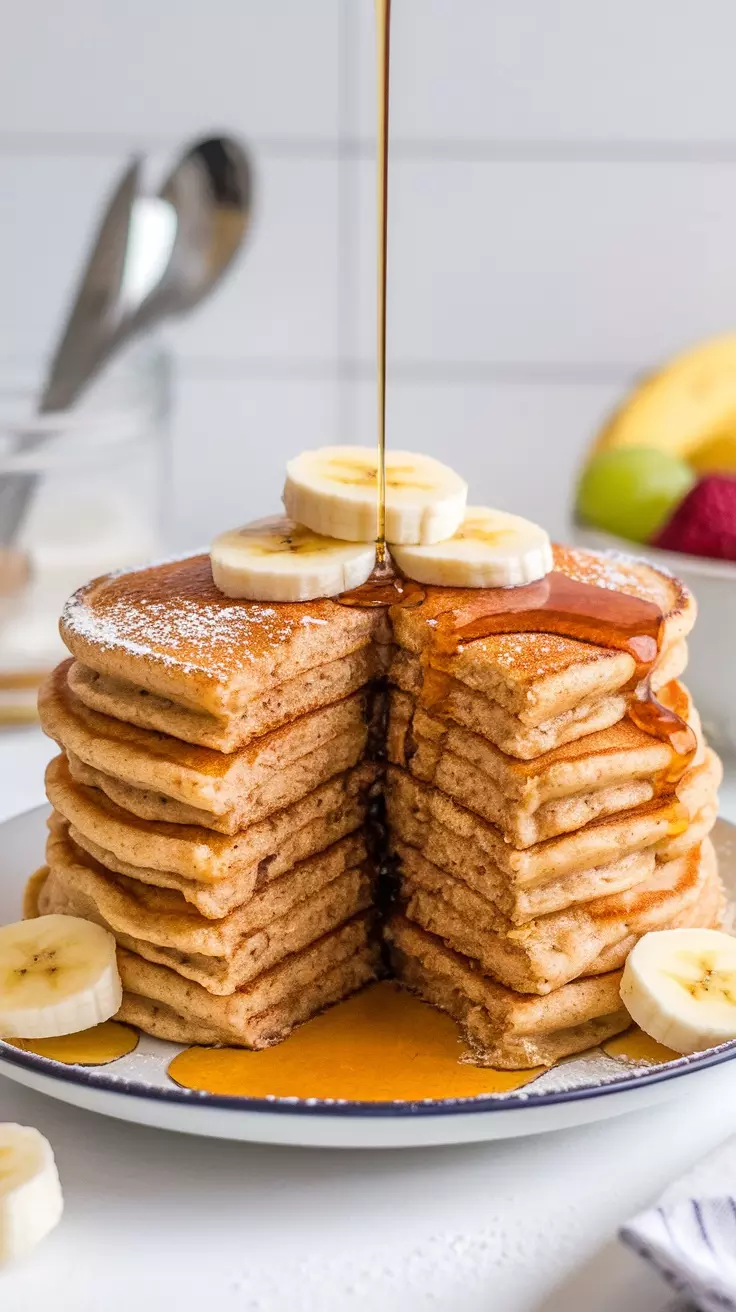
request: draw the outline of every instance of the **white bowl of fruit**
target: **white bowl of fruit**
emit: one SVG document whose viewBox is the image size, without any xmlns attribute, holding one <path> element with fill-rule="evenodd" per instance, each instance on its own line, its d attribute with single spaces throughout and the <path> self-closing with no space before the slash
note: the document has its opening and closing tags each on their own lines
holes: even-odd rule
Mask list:
<svg viewBox="0 0 736 1312">
<path fill-rule="evenodd" d="M 688 641 L 690 657 L 686 679 L 700 707 L 706 730 L 713 741 L 736 750 L 736 401 L 736 335 L 712 340 L 683 354 L 640 385 L 612 416 L 594 445 L 578 483 L 575 506 L 575 536 L 582 545 L 643 555 L 684 580 L 698 598 L 699 622 Z"/>
</svg>

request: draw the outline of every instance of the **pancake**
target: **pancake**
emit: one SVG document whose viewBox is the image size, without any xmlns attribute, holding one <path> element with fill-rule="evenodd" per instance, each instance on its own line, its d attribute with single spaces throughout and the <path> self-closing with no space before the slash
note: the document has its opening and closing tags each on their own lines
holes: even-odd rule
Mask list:
<svg viewBox="0 0 736 1312">
<path fill-rule="evenodd" d="M 99 790 L 77 785 L 71 776 L 66 759 L 61 755 L 50 762 L 46 772 L 46 792 L 53 806 L 77 832 L 74 839 L 84 847 L 88 840 L 120 861 L 140 869 L 139 878 L 144 870 L 161 872 L 161 886 L 173 886 L 168 877 L 173 875 L 214 888 L 221 881 L 237 882 L 243 901 L 274 868 L 282 872 L 297 860 L 322 850 L 363 821 L 377 768 L 367 762 L 315 789 L 308 797 L 233 836 L 225 836 L 199 826 L 186 826 L 160 822 L 146 822 L 126 812 Z"/>
<path fill-rule="evenodd" d="M 577 830 L 521 850 L 509 846 L 500 830 L 438 789 L 421 783 L 396 766 L 389 767 L 386 793 L 387 811 L 392 831 L 404 841 L 428 856 L 443 836 L 435 831 L 437 826 L 453 835 L 456 848 L 455 862 L 472 864 L 490 872 L 491 879 L 503 880 L 521 889 L 552 882 L 575 872 L 611 864 L 628 855 L 661 844 L 687 828 L 681 810 L 693 818 L 714 799 L 721 776 L 721 765 L 714 753 L 707 749 L 703 761 L 685 774 L 677 789 L 677 805 L 668 796 L 644 803 L 633 809 L 591 822 Z"/>
<path fill-rule="evenodd" d="M 619 993 L 621 970 L 576 979 L 545 995 L 517 993 L 480 972 L 477 963 L 448 947 L 441 939 L 407 920 L 402 914 L 393 915 L 385 928 L 385 935 L 390 947 L 393 971 L 400 980 L 428 1002 L 448 1012 L 461 1026 L 471 1046 L 474 1063 L 498 1069 L 526 1069 L 539 1065 L 549 1066 L 566 1057 L 593 1047 L 630 1027 L 632 1019 L 622 1006 Z M 706 927 L 719 924 L 723 896 L 716 880 L 711 881 L 696 905 L 677 922 L 681 928 L 691 923 Z"/>
<path fill-rule="evenodd" d="M 103 771 L 86 764 L 68 749 L 66 756 L 72 776 L 78 783 L 97 788 L 128 812 L 144 820 L 172 822 L 182 826 L 199 825 L 225 835 L 234 835 L 303 799 L 322 783 L 358 764 L 364 758 L 369 727 L 363 722 L 280 769 L 270 771 L 267 779 L 249 794 L 234 797 L 231 810 L 223 814 L 217 814 L 173 799 L 162 793 L 134 787 Z"/>
<path fill-rule="evenodd" d="M 525 995 L 514 992 L 480 973 L 473 962 L 448 948 L 440 939 L 398 915 L 394 915 L 385 927 L 395 976 L 425 1000 L 449 1013 L 461 1026 L 472 1049 L 473 1062 L 499 1069 L 525 1069 L 539 1065 L 550 1066 L 563 1057 L 591 1048 L 632 1025 L 619 997 L 621 971 L 575 981 L 547 995 Z"/>
<path fill-rule="evenodd" d="M 364 870 L 367 857 L 365 838 L 359 833 L 341 840 L 317 856 L 296 866 L 279 878 L 266 882 L 262 889 L 227 915 L 217 919 L 203 917 L 177 891 L 149 886 L 128 877 L 114 874 L 75 844 L 64 821 L 51 827 L 46 849 L 46 862 L 54 887 L 88 903 L 92 916 L 114 932 L 144 938 L 153 943 L 194 955 L 231 957 L 246 936 L 268 928 L 347 871 L 359 867 Z"/>
<path fill-rule="evenodd" d="M 506 842 L 523 849 L 551 837 L 576 830 L 595 819 L 634 807 L 657 796 L 658 782 L 671 765 L 670 745 L 650 736 L 628 719 L 527 763 L 508 756 L 479 734 L 427 712 L 405 693 L 395 692 L 391 695 L 388 738 L 388 760 L 405 767 L 422 782 L 434 785 L 500 829 Z M 696 713 L 682 684 L 670 683 L 660 695 L 663 703 L 689 722 L 698 736 L 699 747 L 693 765 L 703 760 L 705 750 Z"/>
<path fill-rule="evenodd" d="M 124 989 L 122 1006 L 116 1016 L 156 1036 L 173 1042 L 231 1044 L 257 1049 L 284 1039 L 293 1027 L 374 979 L 381 973 L 380 949 L 371 914 L 361 914 L 227 996 L 215 995 L 165 966 L 153 964 L 119 946 L 118 965 Z M 48 872 L 44 868 L 29 880 L 23 913 L 29 918 L 40 914 L 39 901 L 43 896 Z"/>
<path fill-rule="evenodd" d="M 610 727 L 624 718 L 629 700 L 627 691 L 597 692 L 540 723 L 527 724 L 523 712 L 516 714 L 508 710 L 486 693 L 474 689 L 458 679 L 448 676 L 442 707 L 443 716 L 480 733 L 503 752 L 522 760 L 531 760 L 559 747 Z M 390 668 L 390 678 L 393 685 L 416 698 L 420 695 L 423 679 L 423 667 L 419 656 L 401 649 L 394 654 Z M 681 676 L 687 666 L 687 647 L 682 639 L 662 654 L 658 668 L 652 673 L 652 687 L 656 690 Z M 540 638 L 545 635 L 517 635 Z"/>
<path fill-rule="evenodd" d="M 302 900 L 292 899 L 283 915 L 273 915 L 266 927 L 252 927 L 239 934 L 237 923 L 224 930 L 219 939 L 207 923 L 193 926 L 155 909 L 153 897 L 145 908 L 133 906 L 134 900 L 128 888 L 127 897 L 110 880 L 105 888 L 105 873 L 87 866 L 70 851 L 58 852 L 66 840 L 57 834 L 50 839 L 48 853 L 49 874 L 38 895 L 39 914 L 61 913 L 79 916 L 102 925 L 113 933 L 118 945 L 154 963 L 163 964 L 182 977 L 195 982 L 212 994 L 229 995 L 321 938 L 372 905 L 372 879 L 366 865 L 338 872 L 328 884 L 310 892 Z M 124 925 L 132 925 L 137 932 L 125 932 Z"/>
<path fill-rule="evenodd" d="M 102 578 L 77 591 L 66 606 L 61 621 L 62 639 L 80 664 L 105 679 L 123 680 L 123 688 L 104 687 L 99 701 L 90 700 L 89 679 L 71 678 L 72 687 L 88 705 L 140 725 L 187 737 L 186 725 L 167 718 L 149 718 L 147 706 L 152 694 L 201 717 L 214 717 L 209 745 L 226 750 L 350 691 L 325 692 L 326 666 L 367 647 L 385 646 L 392 638 L 417 657 L 429 644 L 437 618 L 450 608 L 473 608 L 480 594 L 473 590 L 427 588 L 425 602 L 416 609 L 393 607 L 389 617 L 379 609 L 345 607 L 328 600 L 290 605 L 230 601 L 214 587 L 208 556 L 199 556 Z M 470 642 L 448 663 L 451 677 L 484 695 L 531 728 L 597 699 L 626 691 L 634 672 L 634 660 L 626 653 L 548 634 L 511 634 Z M 695 619 L 695 603 L 684 585 L 644 562 L 607 557 L 592 552 L 555 548 L 555 568 L 591 585 L 631 593 L 658 604 L 663 614 L 660 666 L 687 635 Z M 236 723 L 253 711 L 255 718 L 247 732 Z M 307 675 L 317 680 L 318 692 L 306 692 Z M 266 700 L 275 696 L 272 712 L 264 710 Z M 668 681 L 680 672 L 667 670 Z"/>
<path fill-rule="evenodd" d="M 159 1039 L 181 1044 L 239 1046 L 254 1050 L 259 1050 L 283 1041 L 293 1029 L 332 1005 L 341 1001 L 376 979 L 380 963 L 380 952 L 376 944 L 357 952 L 347 960 L 323 972 L 306 990 L 303 986 L 274 1004 L 269 1010 L 246 1018 L 236 1028 L 216 1015 L 212 1024 L 193 1018 L 188 1009 L 188 999 L 181 1003 L 179 1009 L 125 988 L 117 1018 Z M 131 958 L 123 973 L 131 977 L 137 974 Z M 169 993 L 163 983 L 160 992 Z"/>
<path fill-rule="evenodd" d="M 248 1028 L 253 1021 L 282 1001 L 303 993 L 304 1010 L 299 1019 L 305 1019 L 326 1004 L 320 992 L 320 983 L 330 971 L 359 957 L 363 983 L 375 977 L 379 969 L 379 959 L 374 945 L 370 917 L 360 916 L 263 974 L 249 984 L 228 995 L 214 995 L 165 966 L 149 962 L 129 951 L 119 949 L 118 960 L 124 991 L 170 1008 L 185 1019 L 212 1028 L 219 1037 L 213 1041 L 241 1043 L 245 1046 L 263 1046 Z"/>
<path fill-rule="evenodd" d="M 267 792 L 275 776 L 339 739 L 349 739 L 363 746 L 370 709 L 367 691 L 359 692 L 300 717 L 228 754 L 182 742 L 168 734 L 138 728 L 88 708 L 68 686 L 70 660 L 59 665 L 42 686 L 39 698 L 39 712 L 43 730 L 78 761 L 135 788 L 149 790 L 221 817 L 244 813 L 255 799 Z"/>
<path fill-rule="evenodd" d="M 301 872 L 304 880 L 319 879 L 316 870 L 329 860 L 331 851 L 345 836 L 344 830 L 365 848 L 365 840 L 361 816 L 351 824 L 350 813 L 341 813 L 339 825 L 335 825 L 333 842 L 324 848 L 325 837 L 333 837 L 331 828 L 326 834 L 322 821 L 304 826 L 293 835 L 293 842 L 282 847 L 273 857 L 265 859 L 239 877 L 221 880 L 213 884 L 204 884 L 185 879 L 173 872 L 163 872 L 147 867 L 138 867 L 122 861 L 71 826 L 54 811 L 48 822 L 51 829 L 62 829 L 76 848 L 108 872 L 160 891 L 170 890 L 207 920 L 220 920 L 260 895 L 284 874 Z"/>
<path fill-rule="evenodd" d="M 401 896 L 406 916 L 459 952 L 477 961 L 483 972 L 516 991 L 527 993 L 548 993 L 584 974 L 596 974 L 622 966 L 631 947 L 644 932 L 676 925 L 679 917 L 689 912 L 717 881 L 716 859 L 709 840 L 682 857 L 659 865 L 649 877 L 623 892 L 610 894 L 531 921 L 522 927 L 514 926 L 499 910 L 461 880 L 451 877 L 409 848 L 401 850 Z"/>
<path fill-rule="evenodd" d="M 316 709 L 344 698 L 384 675 L 389 662 L 389 650 L 385 645 L 365 645 L 346 656 L 327 663 L 263 692 L 261 696 L 254 698 L 238 713 L 223 720 L 204 712 L 184 706 L 129 681 L 105 675 L 73 660 L 68 678 L 70 687 L 79 700 L 90 708 L 133 726 L 169 734 L 184 742 L 228 753 L 275 729 Z"/>
<path fill-rule="evenodd" d="M 637 670 L 630 654 L 549 633 L 518 632 L 465 642 L 460 651 L 446 663 L 449 676 L 485 695 L 528 726 L 538 726 L 586 701 L 626 689 Z M 622 557 L 555 546 L 554 568 L 583 583 L 629 594 L 657 604 L 663 616 L 659 663 L 692 629 L 696 612 L 694 599 L 682 583 L 645 562 Z M 438 619 L 449 610 L 469 621 L 483 598 L 479 590 L 429 588 L 423 606 L 392 609 L 393 637 L 400 646 L 419 657 L 430 646 Z"/>
<path fill-rule="evenodd" d="M 64 607 L 59 631 L 66 646 L 83 665 L 103 675 L 122 680 L 231 726 L 259 702 L 255 712 L 261 732 L 340 696 L 325 696 L 326 666 L 389 638 L 387 619 L 381 609 L 347 608 L 327 599 L 293 604 L 232 601 L 215 587 L 207 554 L 101 577 L 78 590 Z M 263 699 L 275 697 L 272 709 L 275 724 L 264 727 Z M 311 673 L 315 685 L 307 692 L 305 677 Z"/>
</svg>

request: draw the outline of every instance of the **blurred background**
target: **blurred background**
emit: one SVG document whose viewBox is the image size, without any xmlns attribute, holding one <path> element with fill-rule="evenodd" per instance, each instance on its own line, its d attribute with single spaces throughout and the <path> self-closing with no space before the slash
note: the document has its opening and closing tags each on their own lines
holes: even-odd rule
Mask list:
<svg viewBox="0 0 736 1312">
<path fill-rule="evenodd" d="M 736 106 L 732 81 L 736 10 L 730 0 L 621 0 L 615 5 L 555 0 L 394 0 L 389 328 L 389 442 L 444 456 L 471 481 L 472 499 L 512 507 L 563 533 L 572 480 L 582 452 L 606 413 L 635 375 L 688 342 L 732 327 L 736 314 Z M 133 149 L 169 159 L 192 137 L 226 129 L 246 138 L 256 173 L 256 218 L 240 262 L 209 302 L 166 336 L 175 363 L 170 455 L 164 486 L 170 541 L 178 548 L 206 541 L 213 531 L 277 506 L 286 456 L 310 445 L 344 440 L 373 442 L 375 430 L 374 15 L 370 0 L 32 0 L 7 11 L 0 53 L 0 356 L 33 362 L 48 351 L 105 198 Z"/>
</svg>

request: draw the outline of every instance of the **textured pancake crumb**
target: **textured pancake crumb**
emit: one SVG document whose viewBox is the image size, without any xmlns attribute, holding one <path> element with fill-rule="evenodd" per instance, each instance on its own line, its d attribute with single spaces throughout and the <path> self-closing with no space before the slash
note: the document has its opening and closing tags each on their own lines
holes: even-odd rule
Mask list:
<svg viewBox="0 0 736 1312">
<path fill-rule="evenodd" d="M 508 634 L 493 635 L 491 639 L 481 639 L 473 643 L 473 651 L 485 651 L 492 650 L 494 661 L 499 668 L 514 672 L 517 679 L 524 674 L 531 676 L 544 677 L 569 666 L 573 657 L 576 665 L 595 662 L 608 655 L 614 659 L 618 653 L 613 649 L 608 653 L 596 646 L 558 635 L 532 632 L 524 634 Z M 458 646 L 458 652 L 465 650 L 468 644 Z"/>
</svg>

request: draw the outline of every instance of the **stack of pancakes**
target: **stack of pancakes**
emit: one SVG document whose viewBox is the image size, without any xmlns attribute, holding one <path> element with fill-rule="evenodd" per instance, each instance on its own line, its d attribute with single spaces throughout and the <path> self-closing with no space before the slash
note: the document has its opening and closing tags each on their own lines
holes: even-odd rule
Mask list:
<svg viewBox="0 0 736 1312">
<path fill-rule="evenodd" d="M 513 634 L 473 641 L 450 660 L 443 696 L 429 702 L 425 674 L 437 618 L 458 601 L 454 590 L 427 587 L 423 605 L 389 611 L 322 601 L 288 605 L 230 601 L 215 589 L 205 555 L 98 580 L 73 596 L 63 615 L 61 633 L 73 657 L 57 669 L 40 695 L 41 722 L 63 751 L 47 769 L 47 793 L 52 804 L 46 873 L 34 884 L 32 912 L 62 911 L 95 919 L 116 935 L 124 993 L 121 1017 L 167 1040 L 264 1046 L 382 972 L 374 886 L 391 853 L 397 893 L 384 929 L 391 966 L 400 980 L 461 1021 L 481 1061 L 511 1067 L 548 1063 L 626 1028 L 617 988 L 625 956 L 641 933 L 665 926 L 717 923 L 722 898 L 708 833 L 715 819 L 719 763 L 705 745 L 681 676 L 695 606 L 684 588 L 647 565 L 605 562 L 591 553 L 556 551 L 556 568 L 593 585 L 623 590 L 656 602 L 666 619 L 653 684 L 698 735 L 698 751 L 674 793 L 663 786 L 672 751 L 627 719 L 635 663 L 627 653 L 545 634 Z"/>
<path fill-rule="evenodd" d="M 48 875 L 35 893 L 38 912 L 68 912 L 93 919 L 111 930 L 117 939 L 124 996 L 121 1016 L 155 1035 L 177 1041 L 241 1043 L 254 1048 L 277 1040 L 298 1023 L 375 977 L 381 954 L 373 921 L 374 881 L 368 822 L 378 767 L 369 758 L 374 683 L 385 667 L 387 625 L 382 613 L 344 608 L 326 600 L 292 607 L 230 602 L 214 588 L 206 556 L 102 580 L 76 594 L 62 620 L 62 635 L 74 658 L 58 667 L 42 691 L 39 704 L 43 727 L 63 748 L 47 769 L 47 794 L 54 808 L 47 848 Z"/>
<path fill-rule="evenodd" d="M 708 836 L 716 817 L 721 764 L 703 740 L 697 714 L 679 678 L 687 662 L 686 637 L 695 617 L 693 598 L 679 583 L 644 564 L 555 549 L 556 567 L 582 582 L 616 589 L 656 602 L 664 616 L 663 635 L 652 681 L 660 701 L 689 723 L 697 738 L 698 750 L 674 790 L 665 782 L 673 761 L 670 745 L 642 731 L 626 716 L 636 665 L 629 654 L 553 635 L 516 633 L 474 641 L 452 658 L 439 706 L 422 704 L 423 668 L 433 625 L 446 602 L 433 594 L 420 610 L 396 613 L 393 632 L 400 646 L 392 666 L 387 803 L 392 840 L 400 871 L 402 912 L 387 925 L 397 975 L 429 1001 L 449 1011 L 464 1026 L 481 1060 L 493 1066 L 516 1068 L 550 1063 L 622 1031 L 630 1022 L 619 997 L 620 970 L 639 935 L 654 929 L 718 923 L 723 904 L 714 851 Z"/>
</svg>

